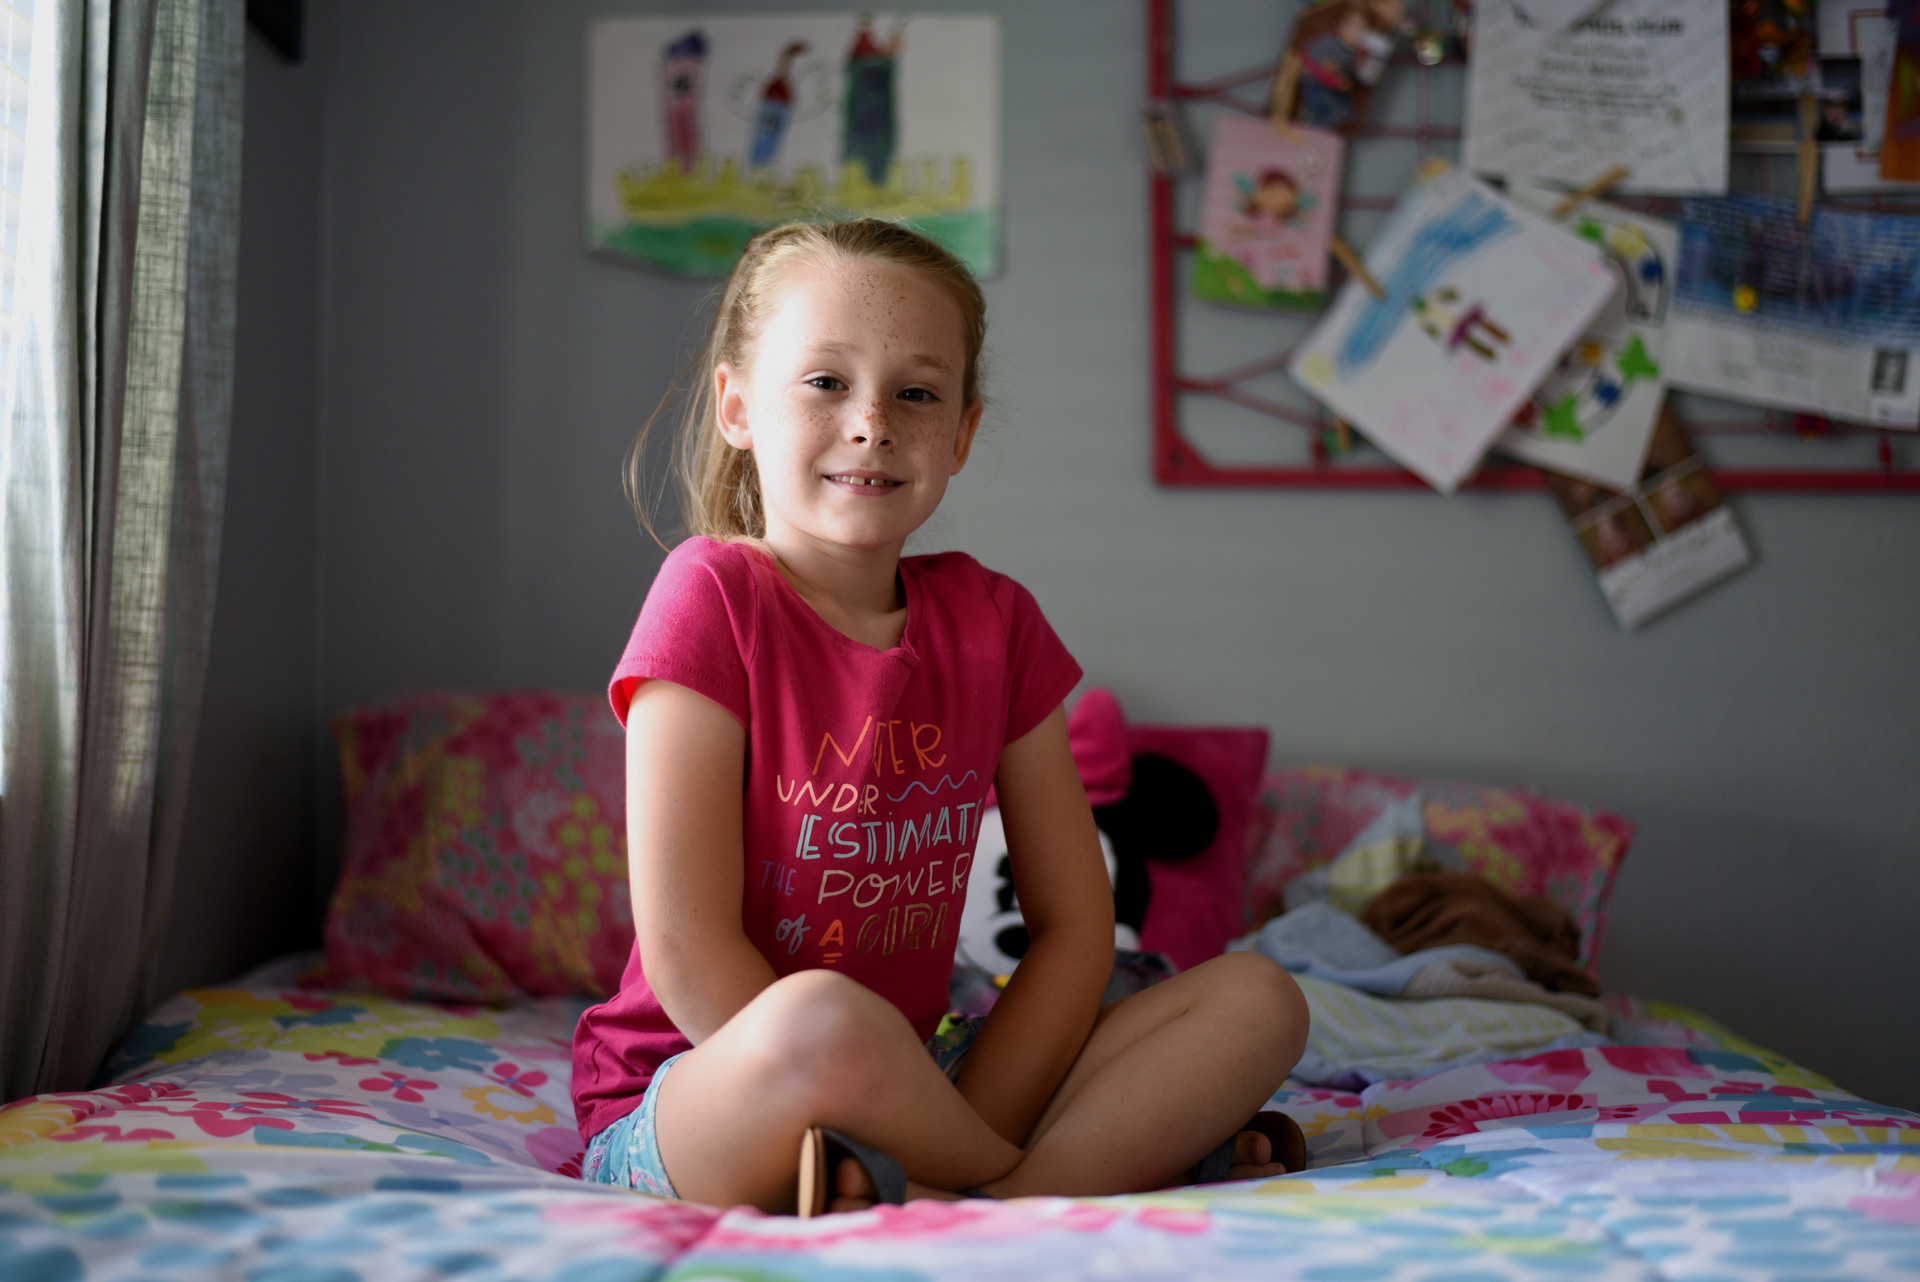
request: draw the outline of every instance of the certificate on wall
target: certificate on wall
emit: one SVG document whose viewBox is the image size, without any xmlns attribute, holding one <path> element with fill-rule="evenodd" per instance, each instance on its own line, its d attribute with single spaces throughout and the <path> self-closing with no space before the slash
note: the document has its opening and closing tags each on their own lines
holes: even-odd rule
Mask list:
<svg viewBox="0 0 1920 1282">
<path fill-rule="evenodd" d="M 1475 8 L 1474 56 L 1469 64 L 1465 164 L 1472 171 L 1496 176 L 1545 178 L 1580 186 L 1617 164 L 1629 170 L 1624 187 L 1642 192 L 1711 193 L 1726 191 L 1729 93 L 1728 10 L 1725 0 L 1615 0 L 1561 35 L 1537 25 L 1509 0 L 1491 0 Z"/>
<path fill-rule="evenodd" d="M 1288 371 L 1303 388 L 1362 431 L 1367 439 L 1442 492 L 1451 493 L 1475 470 L 1484 452 L 1614 292 L 1614 279 L 1585 242 L 1512 204 L 1461 170 L 1448 170 L 1408 194 L 1368 248 L 1364 263 L 1381 288 L 1378 298 L 1350 278 L 1323 321 L 1295 352 Z"/>
<path fill-rule="evenodd" d="M 1798 224 L 1796 204 L 1790 200 L 1743 193 L 1723 198 L 1682 201 L 1680 266 L 1668 334 L 1668 379 L 1675 385 L 1736 399 L 1888 427 L 1920 427 L 1920 218 L 1853 213 L 1816 205 L 1806 226 Z"/>
</svg>

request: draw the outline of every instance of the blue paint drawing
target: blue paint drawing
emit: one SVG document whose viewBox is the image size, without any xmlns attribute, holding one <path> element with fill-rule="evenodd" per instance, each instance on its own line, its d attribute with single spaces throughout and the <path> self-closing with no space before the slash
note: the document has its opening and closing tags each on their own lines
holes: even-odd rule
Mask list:
<svg viewBox="0 0 1920 1282">
<path fill-rule="evenodd" d="M 1336 370 L 1343 379 L 1364 371 L 1378 356 L 1410 313 L 1415 302 L 1461 259 L 1519 228 L 1498 202 L 1476 190 L 1469 190 L 1463 198 L 1418 229 L 1393 266 L 1379 278 L 1385 298 L 1367 298 L 1336 353 Z"/>
</svg>

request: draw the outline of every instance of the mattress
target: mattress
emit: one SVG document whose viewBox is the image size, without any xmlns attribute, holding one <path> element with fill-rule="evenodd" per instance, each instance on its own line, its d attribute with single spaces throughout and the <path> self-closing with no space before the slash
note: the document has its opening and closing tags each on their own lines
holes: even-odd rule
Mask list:
<svg viewBox="0 0 1920 1282">
<path fill-rule="evenodd" d="M 1312 1164 L 1299 1176 L 1120 1197 L 918 1203 L 811 1221 L 674 1202 L 582 1183 L 567 1081 L 570 1037 L 582 1000 L 542 1000 L 507 1009 L 435 1005 L 301 989 L 269 976 L 179 995 L 127 1036 L 97 1090 L 34 1097 L 0 1109 L 0 1279 L 238 1277 L 270 1282 L 344 1282 L 375 1278 L 716 1279 L 1201 1278 L 1284 1277 L 1333 1282 L 1409 1279 L 1771 1279 L 1920 1277 L 1920 1115 L 1871 1103 L 1678 1009 L 1618 1000 L 1612 1040 L 1459 1066 L 1354 1092 L 1289 1083 L 1273 1100 L 1306 1130 Z"/>
</svg>

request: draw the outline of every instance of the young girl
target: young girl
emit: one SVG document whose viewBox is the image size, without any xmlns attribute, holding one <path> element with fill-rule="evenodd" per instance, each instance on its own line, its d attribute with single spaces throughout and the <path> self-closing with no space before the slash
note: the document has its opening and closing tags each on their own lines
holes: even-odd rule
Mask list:
<svg viewBox="0 0 1920 1282">
<path fill-rule="evenodd" d="M 1185 1182 L 1205 1158 L 1211 1179 L 1263 1177 L 1299 1161 L 1297 1129 L 1256 1114 L 1302 1053 L 1306 1006 L 1287 974 L 1253 952 L 1225 955 L 1116 1004 L 1100 1006 L 1113 956 L 1113 901 L 1088 804 L 1069 751 L 1062 701 L 1082 675 L 1025 589 L 960 553 L 901 557 L 966 461 L 984 407 L 978 386 L 985 302 L 966 269 L 946 251 L 903 227 L 865 220 L 777 229 L 755 238 L 732 274 L 712 325 L 682 447 L 692 536 L 670 553 L 651 589 L 609 692 L 628 734 L 628 839 L 636 942 L 616 996 L 586 1012 L 575 1035 L 573 1090 L 590 1179 L 708 1203 L 808 1214 L 916 1197 L 1121 1194 Z M 1031 948 L 986 1020 L 941 1026 L 975 833 L 990 785 L 997 793 Z"/>
</svg>

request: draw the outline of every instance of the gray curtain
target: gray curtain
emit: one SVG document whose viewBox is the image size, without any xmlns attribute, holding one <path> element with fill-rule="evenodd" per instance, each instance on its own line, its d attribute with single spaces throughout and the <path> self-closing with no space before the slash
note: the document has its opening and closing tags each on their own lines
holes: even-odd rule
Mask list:
<svg viewBox="0 0 1920 1282">
<path fill-rule="evenodd" d="M 13 329 L 0 439 L 0 942 L 0 1098 L 84 1086 L 113 1041 L 146 1010 L 168 911 L 211 620 L 229 423 L 243 72 L 244 0 L 37 0 Z"/>
</svg>

